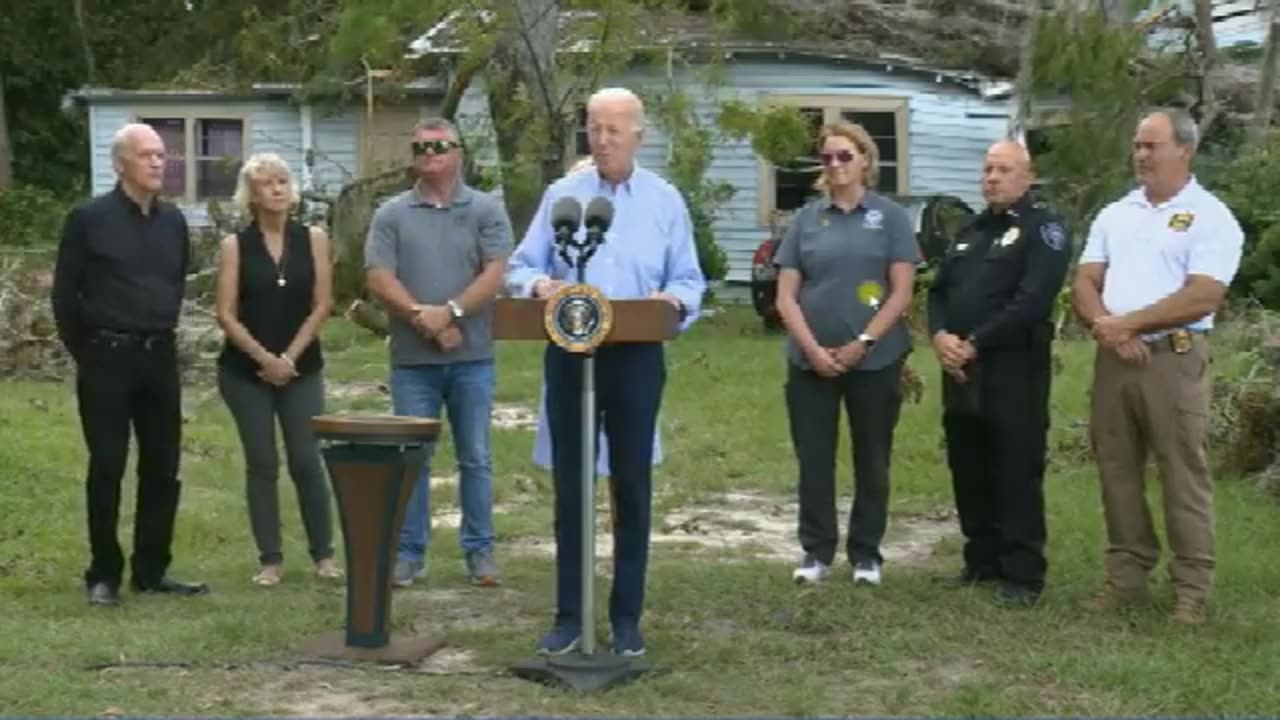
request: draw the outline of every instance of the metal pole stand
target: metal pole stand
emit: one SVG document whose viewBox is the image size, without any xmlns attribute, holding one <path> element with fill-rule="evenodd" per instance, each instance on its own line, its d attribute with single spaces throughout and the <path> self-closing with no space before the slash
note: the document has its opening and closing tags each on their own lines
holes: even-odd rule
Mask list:
<svg viewBox="0 0 1280 720">
<path fill-rule="evenodd" d="M 558 655 L 540 656 L 516 664 L 511 668 L 514 675 L 524 679 L 582 692 L 601 691 L 632 681 L 654 669 L 644 657 L 629 657 L 597 649 L 595 634 L 595 480 L 597 425 L 594 370 L 595 356 L 589 352 L 584 355 L 582 367 L 580 487 L 582 536 L 581 577 L 582 625 L 578 650 Z M 577 265 L 578 283 L 584 282 L 585 260 L 580 254 Z"/>
</svg>

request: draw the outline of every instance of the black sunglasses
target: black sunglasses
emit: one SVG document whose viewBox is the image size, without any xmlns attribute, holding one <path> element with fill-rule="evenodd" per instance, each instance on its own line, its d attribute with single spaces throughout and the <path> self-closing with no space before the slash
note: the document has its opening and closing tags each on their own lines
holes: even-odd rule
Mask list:
<svg viewBox="0 0 1280 720">
<path fill-rule="evenodd" d="M 426 154 L 444 154 L 455 148 L 461 148 L 461 143 L 455 140 L 430 140 L 428 141 L 413 141 L 411 145 L 414 156 L 420 156 Z"/>
</svg>

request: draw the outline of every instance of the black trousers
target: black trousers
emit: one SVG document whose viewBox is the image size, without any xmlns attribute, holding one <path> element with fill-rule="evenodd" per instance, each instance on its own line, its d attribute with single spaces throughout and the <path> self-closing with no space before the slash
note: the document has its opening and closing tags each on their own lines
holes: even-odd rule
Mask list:
<svg viewBox="0 0 1280 720">
<path fill-rule="evenodd" d="M 615 628 L 639 625 L 644 604 L 651 520 L 653 439 L 666 376 L 663 344 L 604 345 L 596 353 L 594 374 L 597 412 L 608 442 L 611 479 L 615 489 L 614 574 L 608 608 L 610 623 Z M 548 422 L 551 436 L 554 480 L 557 587 L 557 624 L 579 626 L 582 620 L 581 553 L 583 538 L 581 524 L 581 386 L 582 357 L 550 344 L 544 354 Z"/>
<path fill-rule="evenodd" d="M 846 545 L 847 556 L 852 564 L 862 560 L 884 561 L 879 549 L 886 530 L 890 489 L 889 473 L 894 434 L 902 405 L 901 374 L 904 358 L 884 368 L 867 371 L 854 370 L 832 380 L 790 364 L 785 390 L 792 440 L 799 466 L 799 540 L 806 554 L 828 565 L 833 562 L 838 539 L 835 500 L 835 469 L 840 407 L 843 400 L 850 428 L 855 486 Z"/>
<path fill-rule="evenodd" d="M 164 335 L 144 339 L 94 334 L 81 354 L 77 375 L 77 395 L 81 425 L 89 456 L 86 490 L 91 561 L 84 577 L 88 584 L 103 582 L 119 588 L 125 566 L 117 532 L 122 479 L 128 459 L 131 429 L 136 435 L 138 447 L 137 490 L 131 575 L 134 584 L 154 584 L 164 576 L 171 561 L 170 551 L 180 491 L 178 476 L 181 434 L 180 384 L 176 350 L 172 336 Z"/>
<path fill-rule="evenodd" d="M 964 558 L 967 572 L 981 577 L 996 578 L 1037 591 L 1043 590 L 1047 565 L 1044 553 L 1046 534 L 1043 491 L 1051 377 L 1051 352 L 1048 343 L 1017 350 L 990 351 L 968 368 L 969 380 L 961 385 L 943 373 L 944 425 L 948 461 L 961 528 L 965 537 Z"/>
</svg>

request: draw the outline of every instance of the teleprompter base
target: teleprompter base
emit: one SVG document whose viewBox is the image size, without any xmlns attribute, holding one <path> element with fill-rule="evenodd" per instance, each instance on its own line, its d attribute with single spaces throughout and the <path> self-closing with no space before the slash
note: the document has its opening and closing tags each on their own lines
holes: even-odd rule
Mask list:
<svg viewBox="0 0 1280 720">
<path fill-rule="evenodd" d="M 444 639 L 434 636 L 400 636 L 392 635 L 386 645 L 376 648 L 368 648 L 346 645 L 346 632 L 334 631 L 315 637 L 300 648 L 303 655 L 316 658 L 348 660 L 400 665 L 412 665 L 444 648 L 447 644 Z"/>
<path fill-rule="evenodd" d="M 601 691 L 636 680 L 641 676 L 655 671 L 650 662 L 642 657 L 629 657 L 608 653 L 595 653 L 590 655 L 574 652 L 555 656 L 537 656 L 513 665 L 511 670 L 514 675 L 523 679 L 582 692 Z"/>
</svg>

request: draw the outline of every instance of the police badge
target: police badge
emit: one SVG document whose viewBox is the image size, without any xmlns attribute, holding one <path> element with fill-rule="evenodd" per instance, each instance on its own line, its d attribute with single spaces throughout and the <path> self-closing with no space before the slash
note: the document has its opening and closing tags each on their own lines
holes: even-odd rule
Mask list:
<svg viewBox="0 0 1280 720">
<path fill-rule="evenodd" d="M 1195 218 L 1194 213 L 1187 211 L 1181 211 L 1172 215 L 1168 224 L 1169 228 L 1177 232 L 1184 232 L 1190 228 Z"/>
<path fill-rule="evenodd" d="M 589 353 L 602 344 L 612 328 L 613 318 L 612 306 L 606 297 L 595 287 L 582 283 L 563 286 L 547 299 L 544 312 L 544 326 L 551 341 L 566 351 L 573 353 Z"/>
</svg>

